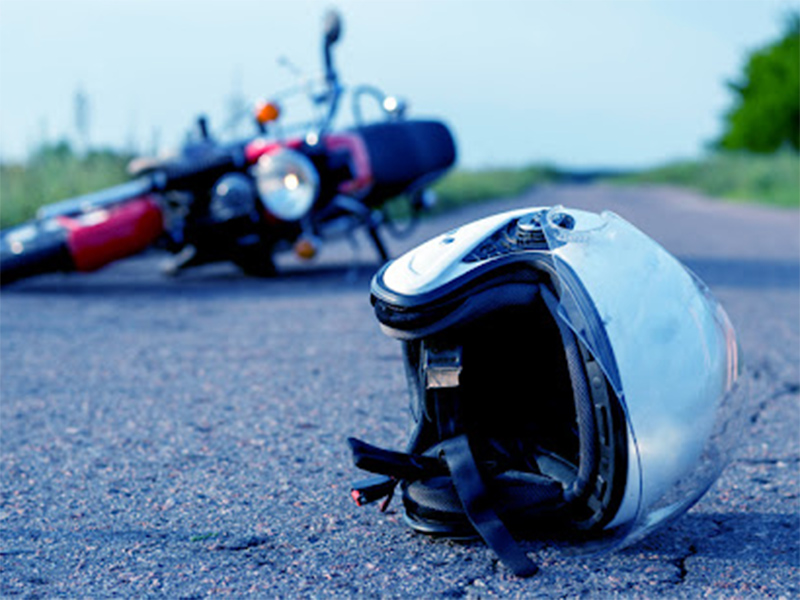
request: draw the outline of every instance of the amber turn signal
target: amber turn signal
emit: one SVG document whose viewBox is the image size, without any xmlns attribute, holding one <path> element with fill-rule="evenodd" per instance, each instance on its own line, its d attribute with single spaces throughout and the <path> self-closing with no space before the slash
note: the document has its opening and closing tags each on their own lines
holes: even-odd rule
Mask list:
<svg viewBox="0 0 800 600">
<path fill-rule="evenodd" d="M 307 260 L 314 258 L 317 253 L 317 246 L 313 240 L 304 237 L 297 240 L 294 246 L 295 254 L 300 258 Z"/>
<path fill-rule="evenodd" d="M 281 114 L 278 105 L 271 102 L 261 102 L 256 107 L 256 111 L 255 116 L 259 123 L 265 124 L 277 120 Z"/>
</svg>

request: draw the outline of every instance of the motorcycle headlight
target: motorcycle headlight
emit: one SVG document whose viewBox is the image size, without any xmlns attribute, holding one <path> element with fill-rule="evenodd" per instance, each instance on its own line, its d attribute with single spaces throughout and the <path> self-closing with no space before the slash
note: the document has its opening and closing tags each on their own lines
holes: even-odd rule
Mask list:
<svg viewBox="0 0 800 600">
<path fill-rule="evenodd" d="M 296 221 L 308 212 L 316 199 L 319 187 L 319 178 L 315 167 L 307 157 L 295 151 L 287 149 L 281 149 L 275 152 L 263 155 L 252 170 L 261 202 L 272 215 L 286 221 Z"/>
</svg>

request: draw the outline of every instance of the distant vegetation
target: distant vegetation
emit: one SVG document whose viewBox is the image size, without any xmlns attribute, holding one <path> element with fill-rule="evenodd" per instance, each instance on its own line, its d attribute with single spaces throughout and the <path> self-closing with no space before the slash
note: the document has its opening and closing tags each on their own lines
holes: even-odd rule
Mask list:
<svg viewBox="0 0 800 600">
<path fill-rule="evenodd" d="M 603 181 L 620 184 L 653 183 L 689 187 L 710 196 L 741 201 L 757 202 L 786 207 L 800 207 L 800 160 L 795 152 L 786 150 L 772 155 L 745 153 L 716 153 L 702 160 L 678 162 L 623 175 L 603 177 Z M 64 142 L 38 150 L 26 164 L 0 165 L 0 227 L 5 228 L 33 218 L 39 206 L 77 195 L 98 190 L 127 180 L 126 167 L 131 156 L 109 150 L 93 151 L 83 156 L 75 154 Z M 575 174 L 548 165 L 510 169 L 455 170 L 434 186 L 438 199 L 434 212 L 441 213 L 463 205 L 495 199 L 520 195 L 535 185 L 575 180 Z"/>
<path fill-rule="evenodd" d="M 783 207 L 800 207 L 800 159 L 796 153 L 789 150 L 770 155 L 743 153 L 717 153 L 703 160 L 675 162 L 652 169 L 641 171 L 610 179 L 613 183 L 657 183 L 691 188 L 709 196 L 739 201 L 756 202 Z"/>
<path fill-rule="evenodd" d="M 778 39 L 755 50 L 748 56 L 740 76 L 727 84 L 733 95 L 732 107 L 726 115 L 725 131 L 713 145 L 716 152 L 704 160 L 676 162 L 616 179 L 623 183 L 659 183 L 689 187 L 711 196 L 744 201 L 753 201 L 788 207 L 800 207 L 800 79 L 800 13 L 795 10 L 787 15 L 783 32 Z"/>
<path fill-rule="evenodd" d="M 92 150 L 82 157 L 76 154 L 67 142 L 43 146 L 34 153 L 25 164 L 0 164 L 0 227 L 4 228 L 33 218 L 39 206 L 81 194 L 95 191 L 127 180 L 126 166 L 131 156 L 110 150 Z"/>
<path fill-rule="evenodd" d="M 770 153 L 786 148 L 800 151 L 800 13 L 794 11 L 787 17 L 783 34 L 780 39 L 753 52 L 749 57 L 744 67 L 744 72 L 738 80 L 728 84 L 734 95 L 733 106 L 726 116 L 727 124 L 726 131 L 717 143 L 719 148 L 730 150 L 745 150 L 761 153 Z"/>
<path fill-rule="evenodd" d="M 433 187 L 438 197 L 435 212 L 444 212 L 468 204 L 494 199 L 517 196 L 525 192 L 535 185 L 560 181 L 564 179 L 564 173 L 551 166 L 529 166 L 524 168 L 508 169 L 461 170 L 454 170 Z"/>
<path fill-rule="evenodd" d="M 800 208 L 800 157 L 793 151 L 786 150 L 770 155 L 741 152 L 718 152 L 702 159 L 681 161 L 628 173 L 590 176 L 550 167 L 536 166 L 512 170 L 454 171 L 434 187 L 439 197 L 439 210 L 443 211 L 472 202 L 518 195 L 537 184 L 591 179 L 620 185 L 649 183 L 671 185 L 693 189 L 711 197 L 791 208 Z"/>
</svg>

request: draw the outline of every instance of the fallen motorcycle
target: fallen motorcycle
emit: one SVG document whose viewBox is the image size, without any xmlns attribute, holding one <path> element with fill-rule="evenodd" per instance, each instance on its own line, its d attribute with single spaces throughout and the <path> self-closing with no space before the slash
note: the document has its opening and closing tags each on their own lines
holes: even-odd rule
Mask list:
<svg viewBox="0 0 800 600">
<path fill-rule="evenodd" d="M 323 46 L 324 74 L 276 96 L 281 100 L 258 103 L 254 112 L 257 135 L 244 141 L 223 144 L 212 137 L 206 118 L 198 118 L 199 141 L 186 145 L 178 157 L 141 159 L 130 164 L 134 179 L 119 186 L 41 207 L 35 220 L 0 232 L 0 285 L 41 274 L 59 271 L 89 272 L 154 246 L 174 254 L 164 269 L 173 275 L 191 266 L 230 260 L 249 275 L 268 276 L 275 273 L 274 254 L 289 250 L 306 259 L 314 257 L 324 241 L 366 230 L 382 260 L 388 259 L 383 230 L 399 235 L 409 230 L 432 200 L 428 187 L 455 163 L 456 151 L 452 133 L 441 121 L 406 118 L 406 104 L 370 85 L 351 89 L 354 126 L 336 131 L 332 126 L 345 92 L 334 65 L 332 51 L 341 34 L 341 19 L 333 12 L 326 15 Z M 317 116 L 299 127 L 302 133 L 292 136 L 285 133 L 298 129 L 284 123 L 281 105 L 297 95 L 307 96 Z M 388 215 L 387 201 L 400 196 L 407 203 L 401 223 Z M 366 124 L 363 118 L 365 101 L 378 102 L 380 117 Z"/>
</svg>

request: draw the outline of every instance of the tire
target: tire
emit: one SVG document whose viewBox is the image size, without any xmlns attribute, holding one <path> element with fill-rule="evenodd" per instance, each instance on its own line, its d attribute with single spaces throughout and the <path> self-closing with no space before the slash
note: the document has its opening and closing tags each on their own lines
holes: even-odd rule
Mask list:
<svg viewBox="0 0 800 600">
<path fill-rule="evenodd" d="M 232 257 L 232 261 L 248 276 L 262 278 L 270 278 L 277 275 L 277 270 L 273 256 L 273 250 L 271 246 L 263 242 L 260 242 L 252 245 L 237 248 Z"/>
<path fill-rule="evenodd" d="M 46 221 L 42 223 L 29 223 L 0 232 L 0 287 L 25 278 L 58 271 L 72 271 L 74 267 L 67 241 L 67 232 L 52 221 Z"/>
</svg>

